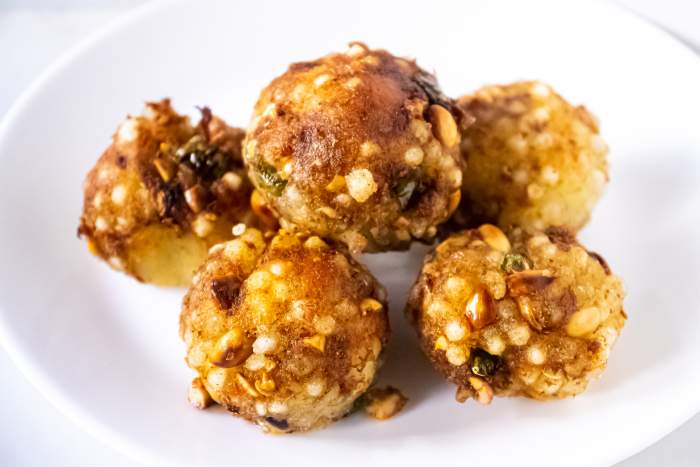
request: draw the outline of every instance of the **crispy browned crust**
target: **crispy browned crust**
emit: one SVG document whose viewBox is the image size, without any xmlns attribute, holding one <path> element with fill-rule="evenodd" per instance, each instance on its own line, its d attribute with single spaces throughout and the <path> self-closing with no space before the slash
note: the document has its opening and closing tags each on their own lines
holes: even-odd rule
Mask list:
<svg viewBox="0 0 700 467">
<path fill-rule="evenodd" d="M 559 398 L 575 395 L 585 390 L 589 380 L 605 368 L 610 350 L 626 319 L 622 306 L 623 292 L 620 279 L 610 274 L 609 268 L 577 242 L 571 231 L 561 228 L 553 228 L 544 233 L 535 232 L 527 233 L 518 228 L 510 232 L 507 252 L 494 248 L 479 230 L 468 230 L 451 236 L 426 257 L 423 269 L 411 291 L 406 310 L 407 317 L 416 329 L 422 349 L 438 372 L 458 386 L 458 401 L 471 397 L 488 402 L 488 395 L 523 396 L 539 399 Z M 488 300 L 481 323 L 470 320 L 470 302 L 478 291 Z M 474 373 L 476 358 L 493 362 L 492 372 L 486 374 Z M 472 381 L 489 385 L 481 393 Z M 514 254 L 525 262 L 513 263 Z M 582 319 L 583 313 L 593 314 L 588 320 Z"/>
<path fill-rule="evenodd" d="M 243 168 L 240 146 L 245 132 L 228 126 L 206 108 L 202 109 L 202 118 L 196 126 L 191 126 L 188 117 L 176 114 L 167 98 L 157 102 L 147 102 L 145 115 L 128 118 L 115 133 L 111 144 L 86 176 L 84 188 L 84 207 L 77 233 L 88 240 L 91 251 L 109 262 L 114 267 L 145 281 L 133 268 L 129 257 L 132 240 L 148 228 L 158 232 L 171 231 L 173 238 L 206 232 L 200 239 L 206 251 L 206 246 L 229 237 L 231 226 L 239 222 L 252 222 L 249 200 L 252 189 Z M 209 151 L 216 156 L 202 156 L 197 163 L 215 158 L 218 165 L 212 167 L 192 164 L 183 148 Z M 138 239 L 142 243 L 148 239 Z"/>
<path fill-rule="evenodd" d="M 453 171 L 460 167 L 457 147 L 441 144 L 432 134 L 436 129 L 430 106 L 443 106 L 457 123 L 462 121 L 462 112 L 452 101 L 441 93 L 434 76 L 419 68 L 414 61 L 398 58 L 383 50 L 370 50 L 362 44 L 355 43 L 351 54 L 332 54 L 314 61 L 292 64 L 286 72 L 274 80 L 263 90 L 257 103 L 244 147 L 245 157 L 253 182 L 286 223 L 315 233 L 344 241 L 354 250 L 385 250 L 406 246 L 412 238 L 431 239 L 436 225 L 444 221 L 450 213 L 450 195 L 456 191 Z M 332 189 L 327 188 L 337 176 L 347 177 L 355 169 L 368 169 L 376 186 L 367 200 L 350 197 L 343 183 Z M 278 194 L 265 185 L 261 171 L 272 170 L 280 177 Z M 414 147 L 426 154 L 422 162 L 415 166 L 405 162 L 405 152 Z M 401 184 L 414 179 L 419 187 L 402 202 L 399 195 Z"/>
<path fill-rule="evenodd" d="M 217 246 L 195 276 L 194 281 L 184 300 L 180 323 L 180 332 L 188 347 L 187 363 L 197 371 L 213 399 L 235 414 L 252 421 L 271 431 L 304 431 L 322 426 L 346 414 L 354 402 L 370 385 L 378 368 L 380 354 L 389 337 L 389 331 L 384 290 L 367 270 L 345 252 L 331 248 L 318 237 L 309 238 L 281 231 L 270 241 L 254 229 L 248 229 L 240 238 Z M 243 335 L 240 345 L 221 349 L 222 343 L 232 331 Z M 262 344 L 275 342 L 270 348 L 261 350 Z"/>
</svg>

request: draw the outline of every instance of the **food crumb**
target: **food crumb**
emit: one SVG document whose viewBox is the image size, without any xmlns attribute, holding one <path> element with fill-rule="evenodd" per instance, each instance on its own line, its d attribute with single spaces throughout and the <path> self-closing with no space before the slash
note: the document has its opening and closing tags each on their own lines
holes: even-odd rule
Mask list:
<svg viewBox="0 0 700 467">
<path fill-rule="evenodd" d="M 402 394 L 400 390 L 392 386 L 387 386 L 383 388 L 376 387 L 369 390 L 364 397 L 364 410 L 367 415 L 378 420 L 386 420 L 393 417 L 401 411 L 409 399 Z"/>
<path fill-rule="evenodd" d="M 188 401 L 194 408 L 202 410 L 205 409 L 213 404 L 213 400 L 205 388 L 200 378 L 198 377 L 192 380 L 192 382 L 188 392 Z"/>
</svg>

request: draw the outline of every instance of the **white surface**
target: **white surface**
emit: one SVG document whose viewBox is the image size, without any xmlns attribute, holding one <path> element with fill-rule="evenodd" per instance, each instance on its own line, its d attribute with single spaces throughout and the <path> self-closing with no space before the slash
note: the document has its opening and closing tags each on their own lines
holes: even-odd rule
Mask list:
<svg viewBox="0 0 700 467">
<path fill-rule="evenodd" d="M 127 461 L 84 435 L 63 419 L 44 401 L 38 397 L 36 391 L 28 387 L 15 370 L 8 366 L 7 362 L 0 358 L 0 369 L 2 369 L 2 400 L 12 402 L 1 404 L 0 417 L 3 425 L 0 434 L 0 459 L 6 465 L 95 465 L 95 459 L 100 459 L 100 465 L 127 465 Z M 5 92 L 7 87 L 11 89 L 19 89 L 24 86 L 28 75 L 36 73 L 37 69 L 26 70 L 23 66 L 28 57 L 36 57 L 30 61 L 37 66 L 46 61 L 46 56 L 32 55 L 32 51 L 25 49 L 30 41 L 20 41 L 19 38 L 31 37 L 32 26 L 37 32 L 40 26 L 44 33 L 51 34 L 51 27 L 42 27 L 41 19 L 32 18 L 32 13 L 20 13 L 27 15 L 19 26 L 4 15 L 0 21 L 0 56 L 5 64 L 9 62 L 4 58 L 9 56 L 10 69 L 17 71 L 10 76 L 4 75 L 1 98 L 8 100 L 13 95 Z M 691 439 L 697 439 L 700 427 L 696 416 L 695 420 L 668 439 L 642 454 L 628 461 L 629 465 L 657 465 L 661 463 L 672 463 L 677 466 L 684 461 L 689 465 L 698 463 L 698 454 L 697 447 L 692 445 Z M 88 15 L 84 15 L 77 20 L 73 17 L 72 24 L 80 26 L 70 30 L 38 42 L 43 44 L 53 52 L 79 37 L 70 35 L 90 21 L 98 22 L 106 19 L 95 9 Z M 604 221 L 597 217 L 603 217 L 605 212 L 613 210 L 607 200 L 607 208 L 602 205 L 589 235 L 589 243 L 602 244 L 595 235 L 596 229 Z M 135 414 L 130 410 L 124 410 L 123 419 L 141 420 L 141 425 L 148 429 L 154 420 L 139 418 L 140 414 Z M 80 384 L 88 385 L 93 384 L 94 375 L 78 373 Z M 109 128 L 105 134 L 109 133 L 117 117 L 106 116 L 103 120 Z M 83 263 L 84 258 L 74 257 L 66 252 L 64 256 L 68 264 L 74 261 Z M 614 182 L 612 188 L 623 183 L 624 177 L 619 173 L 613 175 Z M 604 120 L 604 128 L 612 131 L 612 122 L 608 121 L 606 113 Z M 94 136 L 90 138 L 98 144 L 104 144 L 104 137 Z M 441 65 L 438 70 L 445 82 L 448 74 Z M 180 399 L 182 391 L 178 391 L 181 381 L 175 381 L 175 391 Z M 57 18 L 65 14 L 55 14 L 52 24 L 61 24 L 61 20 Z M 97 270 L 97 277 L 107 273 L 90 265 L 91 270 Z M 269 63 L 265 65 L 279 69 L 283 63 Z M 183 108 L 186 99 L 178 99 L 175 104 Z M 76 356 L 82 356 L 85 349 L 76 347 Z M 602 115 L 601 105 L 596 104 L 591 106 Z M 104 283 L 112 286 L 113 278 L 109 276 Z M 603 96 L 589 98 L 585 93 L 585 101 L 596 100 Z M 149 322 L 155 327 L 157 321 L 154 316 Z M 670 399 L 669 404 L 677 399 L 680 395 L 676 394 Z M 692 16 L 692 11 L 681 16 L 686 19 Z M 123 401 L 113 399 L 112 404 L 120 405 Z M 414 52 L 423 60 L 425 53 Z M 73 444 L 80 444 L 80 449 L 72 449 Z M 322 51 L 335 45 L 323 45 Z M 642 134 L 640 144 L 648 140 Z M 46 348 L 50 350 L 51 342 L 45 342 Z M 65 245 L 72 251 L 76 245 Z M 124 287 L 133 288 L 125 280 Z M 172 333 L 172 329 L 166 327 L 165 332 Z M 137 292 L 135 296 L 142 295 L 146 292 Z M 602 439 L 596 445 L 600 445 L 606 440 Z M 127 102 L 133 102 L 133 98 L 127 98 Z M 162 362 L 169 366 L 174 362 Z M 644 406 L 640 410 L 648 410 L 648 406 Z M 46 309 L 55 309 L 55 304 Z M 607 252 L 610 248 L 599 248 Z M 640 176 L 644 176 L 644 170 L 641 170 Z M 631 325 L 625 332 L 630 333 Z M 175 350 L 181 352 L 179 345 Z M 24 52 L 12 52 L 19 49 Z M 137 339 L 146 339 L 143 335 Z M 689 31 L 688 36 L 696 31 Z M 104 410 L 111 410 L 108 405 Z M 232 423 L 227 419 L 227 426 Z M 694 13 L 697 19 L 697 8 Z M 166 91 L 158 91 L 160 95 Z M 193 96 L 200 100 L 201 96 Z M 125 110 L 119 110 L 120 115 Z M 614 178 L 620 174 L 620 179 Z M 3 105 L 7 101 L 0 101 Z M 49 284 L 42 284 L 43 288 Z"/>
</svg>

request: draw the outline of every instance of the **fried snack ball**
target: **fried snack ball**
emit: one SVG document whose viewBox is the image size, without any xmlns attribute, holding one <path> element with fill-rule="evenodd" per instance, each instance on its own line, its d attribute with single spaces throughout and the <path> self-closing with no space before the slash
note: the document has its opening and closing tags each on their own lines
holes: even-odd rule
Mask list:
<svg viewBox="0 0 700 467">
<path fill-rule="evenodd" d="M 487 86 L 470 95 L 460 98 L 458 102 L 464 111 L 475 118 L 475 123 L 464 130 L 461 147 L 466 166 L 464 177 L 462 199 L 456 218 L 459 224 L 475 228 L 485 221 L 506 229 L 513 226 L 541 229 L 551 226 L 564 225 L 576 231 L 585 225 L 608 180 L 607 146 L 600 135 L 597 120 L 582 106 L 572 106 L 550 87 L 540 82 L 532 81 L 499 86 Z"/>
<path fill-rule="evenodd" d="M 447 219 L 459 202 L 462 175 L 459 151 L 461 111 L 441 93 L 434 76 L 419 68 L 414 61 L 398 58 L 383 50 L 371 50 L 361 43 L 354 43 L 346 53 L 329 55 L 312 62 L 296 63 L 263 90 L 255 107 L 244 145 L 244 157 L 251 179 L 271 207 L 281 218 L 282 226 L 307 231 L 345 243 L 353 251 L 379 251 L 406 248 L 412 239 L 430 240 L 435 236 L 438 225 Z"/>
<path fill-rule="evenodd" d="M 248 228 L 239 238 L 214 246 L 208 259 L 198 271 L 184 300 L 179 331 L 187 346 L 186 363 L 198 373 L 190 393 L 190 401 L 197 407 L 204 407 L 209 396 L 234 414 L 254 422 L 269 432 L 305 431 L 322 427 L 348 413 L 353 407 L 353 402 L 368 389 L 380 364 L 380 356 L 389 336 L 385 291 L 369 272 L 343 251 L 332 248 L 317 236 L 307 237 L 282 230 L 269 241 L 257 229 Z"/>
<path fill-rule="evenodd" d="M 84 187 L 84 205 L 78 233 L 87 240 L 89 249 L 115 269 L 123 271 L 141 281 L 162 285 L 188 285 L 194 271 L 205 259 L 209 246 L 232 237 L 231 227 L 240 222 L 254 222 L 249 203 L 252 187 L 247 179 L 241 158 L 241 145 L 244 135 L 242 130 L 229 127 L 206 108 L 202 109 L 202 118 L 196 127 L 191 124 L 188 117 L 177 114 L 172 108 L 169 99 L 158 102 L 148 102 L 143 115 L 129 117 L 118 127 L 110 145 L 87 175 Z"/>
<path fill-rule="evenodd" d="M 584 391 L 589 381 L 605 368 L 612 347 L 626 320 L 623 304 L 623 288 L 620 278 L 612 274 L 606 262 L 597 254 L 586 250 L 566 228 L 552 227 L 543 232 L 526 233 L 521 229 L 513 229 L 508 237 L 494 225 L 486 224 L 476 229 L 463 231 L 448 238 L 427 257 L 407 304 L 407 315 L 416 328 L 423 350 L 439 373 L 458 386 L 456 399 L 461 402 L 471 397 L 487 405 L 494 396 L 522 396 L 542 400 L 573 396 Z"/>
</svg>

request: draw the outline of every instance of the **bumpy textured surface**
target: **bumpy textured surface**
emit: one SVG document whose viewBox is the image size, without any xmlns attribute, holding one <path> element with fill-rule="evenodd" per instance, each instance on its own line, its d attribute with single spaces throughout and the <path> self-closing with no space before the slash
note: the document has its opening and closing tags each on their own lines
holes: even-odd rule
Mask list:
<svg viewBox="0 0 700 467">
<path fill-rule="evenodd" d="M 538 82 L 519 82 L 503 86 L 486 86 L 472 95 L 462 97 L 458 101 L 463 110 L 477 120 L 463 132 L 461 148 L 466 165 L 464 176 L 462 203 L 455 218 L 458 224 L 475 227 L 484 222 L 494 223 L 503 228 L 514 226 L 540 229 L 563 224 L 577 231 L 586 223 L 608 180 L 607 147 L 600 135 L 597 122 L 583 106 L 572 106 L 545 84 Z"/>
<path fill-rule="evenodd" d="M 305 237 L 282 230 L 270 240 L 255 229 L 247 229 L 239 238 L 214 246 L 211 254 L 195 276 L 184 301 L 179 330 L 187 346 L 187 364 L 199 373 L 190 394 L 190 401 L 197 407 L 206 407 L 207 391 L 216 402 L 235 414 L 259 424 L 265 431 L 280 432 L 303 431 L 321 427 L 347 414 L 356 399 L 364 393 L 373 381 L 389 331 L 384 290 L 366 269 L 344 252 L 331 248 L 317 236 Z"/>
<path fill-rule="evenodd" d="M 531 397 L 537 399 L 561 398 L 578 394 L 585 390 L 588 382 L 605 368 L 610 351 L 624 324 L 626 316 L 623 310 L 623 288 L 620 278 L 613 276 L 603 258 L 579 245 L 569 230 L 551 227 L 544 233 L 527 234 L 515 228 L 508 237 L 496 226 L 485 224 L 479 228 L 453 235 L 438 246 L 428 257 L 413 289 L 407 308 L 408 317 L 416 327 L 424 351 L 438 371 L 458 386 L 457 398 L 460 402 L 470 397 L 487 404 L 494 395 Z"/>
<path fill-rule="evenodd" d="M 188 118 L 175 113 L 167 99 L 147 104 L 144 114 L 127 118 L 117 130 L 110 145 L 87 175 L 84 187 L 84 205 L 78 233 L 87 239 L 90 250 L 108 262 L 114 269 L 121 270 L 142 281 L 165 285 L 188 285 L 193 272 L 206 257 L 208 247 L 231 236 L 231 227 L 238 222 L 253 222 L 249 201 L 252 187 L 246 177 L 241 158 L 241 145 L 244 135 L 242 130 L 229 127 L 206 108 L 202 110 L 202 119 L 196 127 L 191 125 Z"/>
<path fill-rule="evenodd" d="M 463 120 L 461 111 L 440 92 L 434 77 L 421 69 L 412 61 L 395 57 L 385 51 L 368 49 L 362 44 L 354 43 L 346 53 L 329 55 L 312 62 L 296 63 L 263 90 L 255 108 L 244 146 L 244 158 L 253 182 L 272 208 L 280 215 L 282 226 L 308 231 L 343 242 L 353 251 L 377 251 L 404 248 L 414 239 L 429 240 L 435 236 L 437 225 L 446 220 L 459 202 L 462 175 L 459 153 L 460 126 Z"/>
</svg>

